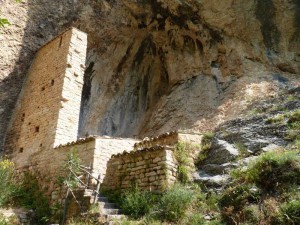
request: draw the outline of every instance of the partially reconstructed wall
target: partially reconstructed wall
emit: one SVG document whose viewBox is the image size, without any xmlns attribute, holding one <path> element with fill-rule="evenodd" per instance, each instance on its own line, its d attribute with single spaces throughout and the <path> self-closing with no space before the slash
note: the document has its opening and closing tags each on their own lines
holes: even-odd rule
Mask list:
<svg viewBox="0 0 300 225">
<path fill-rule="evenodd" d="M 177 173 L 177 164 L 175 159 L 171 148 L 165 147 L 153 147 L 152 148 L 115 155 L 109 161 L 107 165 L 107 171 L 102 185 L 102 189 L 113 190 L 122 190 L 127 189 L 136 184 L 139 188 L 150 191 L 160 191 L 168 187 L 176 181 Z"/>
<path fill-rule="evenodd" d="M 178 176 L 177 172 L 178 164 L 174 155 L 174 151 L 178 143 L 185 142 L 192 146 L 189 153 L 191 163 L 190 167 L 194 167 L 194 155 L 196 155 L 200 149 L 197 145 L 201 143 L 202 135 L 179 132 L 174 132 L 166 133 L 153 138 L 147 138 L 143 141 L 135 144 L 135 151 L 127 152 L 115 155 L 108 161 L 106 174 L 102 186 L 103 189 L 114 190 L 124 190 L 130 188 L 133 184 L 145 190 L 152 191 L 160 191 L 168 187 L 176 181 Z M 190 168 L 191 172 L 194 168 Z"/>
<path fill-rule="evenodd" d="M 4 150 L 6 154 L 13 158 L 18 168 L 29 164 L 30 156 L 36 152 L 49 150 L 57 146 L 77 139 L 79 115 L 85 63 L 87 42 L 87 35 L 73 27 L 57 37 L 42 47 L 37 53 L 28 74 L 21 93 L 9 128 L 6 137 Z"/>
</svg>

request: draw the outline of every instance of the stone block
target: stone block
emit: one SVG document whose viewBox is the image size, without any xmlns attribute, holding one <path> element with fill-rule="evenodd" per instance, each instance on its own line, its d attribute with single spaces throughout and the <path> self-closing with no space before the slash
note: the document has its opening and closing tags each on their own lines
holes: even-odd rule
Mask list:
<svg viewBox="0 0 300 225">
<path fill-rule="evenodd" d="M 150 178 L 149 176 L 149 181 L 152 182 L 156 180 L 156 177 L 155 176 L 151 176 Z"/>
<path fill-rule="evenodd" d="M 153 159 L 153 163 L 156 163 L 162 160 L 160 157 L 157 157 Z"/>
<path fill-rule="evenodd" d="M 151 172 L 147 173 L 144 175 L 148 177 L 150 176 L 154 176 L 158 174 L 154 171 Z"/>
<path fill-rule="evenodd" d="M 142 160 L 144 161 L 139 161 L 135 164 L 138 166 L 142 166 L 146 164 L 146 161 Z"/>
</svg>

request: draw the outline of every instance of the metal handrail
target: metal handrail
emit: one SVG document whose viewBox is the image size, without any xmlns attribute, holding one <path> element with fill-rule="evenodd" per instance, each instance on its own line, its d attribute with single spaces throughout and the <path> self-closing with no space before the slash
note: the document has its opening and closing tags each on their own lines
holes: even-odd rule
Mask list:
<svg viewBox="0 0 300 225">
<path fill-rule="evenodd" d="M 99 173 L 98 177 L 96 177 L 88 170 L 92 170 L 91 162 L 89 167 L 88 167 L 81 165 L 79 165 L 79 170 L 87 174 L 87 183 L 85 184 L 77 175 L 71 168 L 68 168 L 70 172 L 69 175 L 69 179 L 71 175 L 71 174 L 83 185 L 85 189 L 88 189 L 89 187 L 89 182 L 91 178 L 97 181 L 96 187 L 93 189 L 91 189 L 93 192 L 94 197 L 93 202 L 93 204 L 96 204 L 97 200 L 97 196 L 100 194 L 99 189 L 100 191 L 100 186 L 101 176 Z M 67 201 L 70 191 L 72 195 L 80 209 L 80 211 L 82 211 L 82 207 L 80 203 L 78 201 L 70 186 L 67 183 L 67 189 L 65 205 L 64 210 L 63 221 L 62 221 L 64 225 L 66 217 L 67 209 Z M 68 163 L 72 164 L 78 166 L 72 162 L 73 161 L 68 161 Z"/>
</svg>

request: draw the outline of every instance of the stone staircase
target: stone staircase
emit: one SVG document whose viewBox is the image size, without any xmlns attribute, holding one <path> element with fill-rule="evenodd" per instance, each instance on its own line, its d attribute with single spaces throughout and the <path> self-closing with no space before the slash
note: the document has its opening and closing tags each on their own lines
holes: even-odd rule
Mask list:
<svg viewBox="0 0 300 225">
<path fill-rule="evenodd" d="M 112 203 L 108 198 L 104 196 L 100 193 L 96 198 L 96 204 L 98 208 L 96 208 L 96 212 L 95 212 L 98 216 L 99 220 L 101 217 L 101 221 L 106 221 L 105 224 L 107 224 L 111 225 L 115 224 L 114 221 L 122 219 L 126 215 L 123 215 L 121 209 L 118 208 L 115 203 Z M 77 190 L 73 193 L 76 195 L 77 201 L 77 203 L 74 198 L 70 198 L 70 201 L 68 209 L 68 217 L 72 217 L 82 213 L 88 212 L 90 207 L 94 204 L 95 197 L 93 193 L 93 190 L 89 189 L 85 189 L 84 188 Z M 78 204 L 78 202 L 80 204 L 80 208 Z"/>
<path fill-rule="evenodd" d="M 105 218 L 108 222 L 115 220 L 121 219 L 125 216 L 122 213 L 121 209 L 118 208 L 115 203 L 110 202 L 109 199 L 101 194 L 100 194 L 97 201 L 99 209 L 100 215 Z"/>
</svg>

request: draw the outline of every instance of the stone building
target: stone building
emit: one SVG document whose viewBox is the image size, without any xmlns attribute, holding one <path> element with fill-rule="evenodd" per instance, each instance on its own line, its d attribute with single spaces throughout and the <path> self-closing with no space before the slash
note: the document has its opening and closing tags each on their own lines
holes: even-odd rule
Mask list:
<svg viewBox="0 0 300 225">
<path fill-rule="evenodd" d="M 86 53 L 87 35 L 73 27 L 42 47 L 37 53 L 29 71 L 21 93 L 8 131 L 6 136 L 5 147 L 5 152 L 13 157 L 18 168 L 28 164 L 32 155 L 41 151 L 47 151 L 57 146 L 77 139 L 79 111 L 80 107 Z"/>
<path fill-rule="evenodd" d="M 78 129 L 80 108 L 86 57 L 87 35 L 75 28 L 70 28 L 42 47 L 37 53 L 28 74 L 17 104 L 5 141 L 5 152 L 15 163 L 17 170 L 21 172 L 29 171 L 37 176 L 41 185 L 48 195 L 53 197 L 52 201 L 57 199 L 58 185 L 55 178 L 65 162 L 70 151 L 76 150 L 83 165 L 91 167 L 91 171 L 94 177 L 100 176 L 104 188 L 111 189 L 125 189 L 130 187 L 130 183 L 134 181 L 142 188 L 148 190 L 160 190 L 170 185 L 176 181 L 177 165 L 173 152 L 174 146 L 181 141 L 200 143 L 202 135 L 173 132 L 161 135 L 155 138 L 147 139 L 143 141 L 128 138 L 98 137 L 94 136 L 78 139 Z"/>
</svg>

